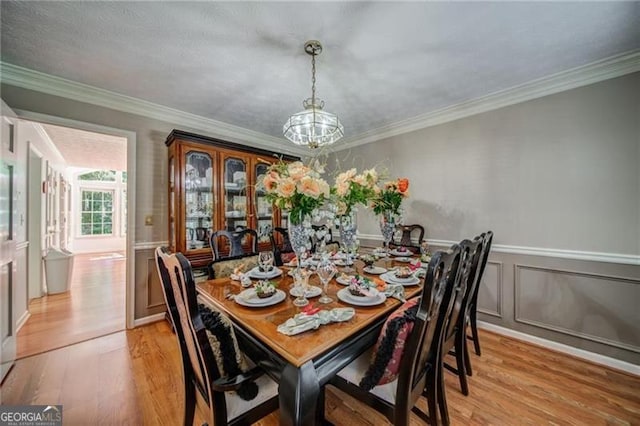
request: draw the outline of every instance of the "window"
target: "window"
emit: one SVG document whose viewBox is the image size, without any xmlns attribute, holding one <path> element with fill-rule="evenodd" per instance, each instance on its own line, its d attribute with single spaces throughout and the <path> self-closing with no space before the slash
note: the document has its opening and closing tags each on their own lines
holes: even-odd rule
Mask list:
<svg viewBox="0 0 640 426">
<path fill-rule="evenodd" d="M 78 176 L 78 180 L 85 181 L 103 181 L 116 182 L 116 171 L 112 170 L 97 170 L 95 171 L 89 172 Z M 123 181 L 126 182 L 126 180 Z"/>
<path fill-rule="evenodd" d="M 125 189 L 121 190 L 121 220 L 121 224 L 120 229 L 121 235 L 125 236 L 127 231 L 127 191 L 128 190 Z"/>
<path fill-rule="evenodd" d="M 81 190 L 81 235 L 109 235 L 113 234 L 113 201 L 114 195 L 113 191 L 105 190 Z"/>
</svg>

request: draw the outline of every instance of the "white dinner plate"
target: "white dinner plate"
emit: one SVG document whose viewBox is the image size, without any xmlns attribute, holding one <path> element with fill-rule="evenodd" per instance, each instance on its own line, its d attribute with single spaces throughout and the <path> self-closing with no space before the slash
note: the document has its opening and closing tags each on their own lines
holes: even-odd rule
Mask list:
<svg viewBox="0 0 640 426">
<path fill-rule="evenodd" d="M 369 267 L 365 267 L 363 268 L 363 272 L 370 274 L 378 275 L 387 272 L 387 269 L 383 267 L 376 266 L 373 266 Z"/>
<path fill-rule="evenodd" d="M 347 265 L 346 260 L 340 259 L 336 259 L 338 260 L 334 260 L 334 264 L 337 266 L 351 266 L 354 264 L 353 260 L 350 261 L 352 262 L 348 264 Z"/>
<path fill-rule="evenodd" d="M 281 275 L 283 271 L 276 267 L 272 270 L 268 272 L 261 272 L 258 267 L 254 267 L 253 269 L 249 271 L 249 275 L 251 278 L 258 279 L 269 279 L 277 277 Z"/>
<path fill-rule="evenodd" d="M 411 258 L 409 257 L 395 257 L 394 259 L 396 262 L 407 263 L 411 262 Z"/>
<path fill-rule="evenodd" d="M 393 249 L 395 250 L 391 250 L 389 253 L 394 256 L 398 256 L 405 257 L 410 256 L 413 254 L 410 250 L 402 251 L 397 251 L 397 249 Z"/>
<path fill-rule="evenodd" d="M 358 306 L 373 306 L 378 305 L 386 301 L 386 297 L 384 293 L 378 292 L 376 296 L 372 297 L 361 297 L 352 295 L 347 288 L 343 288 L 337 292 L 337 298 L 346 303 Z"/>
<path fill-rule="evenodd" d="M 414 276 L 407 279 L 402 279 L 395 276 L 394 272 L 388 272 L 381 275 L 380 278 L 389 283 L 397 284 L 401 284 L 404 286 L 411 286 L 420 284 L 420 279 Z"/>
<path fill-rule="evenodd" d="M 349 285 L 351 281 L 352 277 L 353 278 L 355 277 L 351 275 L 346 276 L 346 277 L 341 275 L 336 278 L 336 281 L 340 284 L 345 285 Z"/>
<path fill-rule="evenodd" d="M 304 293 L 304 297 L 307 298 L 312 298 L 318 296 L 322 294 L 322 290 L 320 287 L 314 286 L 308 286 L 305 291 Z M 295 297 L 300 297 L 300 294 L 299 287 L 294 287 L 290 290 L 289 294 Z"/>
<path fill-rule="evenodd" d="M 256 293 L 254 288 L 250 288 L 243 291 L 234 297 L 234 301 L 239 304 L 243 306 L 250 307 L 264 307 L 274 305 L 286 299 L 286 293 L 283 291 L 278 289 L 274 295 L 268 298 L 263 299 L 258 297 Z"/>
</svg>

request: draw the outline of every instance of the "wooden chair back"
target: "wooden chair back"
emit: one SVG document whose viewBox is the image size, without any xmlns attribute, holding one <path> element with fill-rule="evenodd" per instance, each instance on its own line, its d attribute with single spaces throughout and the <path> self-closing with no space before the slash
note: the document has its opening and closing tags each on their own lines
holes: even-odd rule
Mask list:
<svg viewBox="0 0 640 426">
<path fill-rule="evenodd" d="M 244 228 L 236 231 L 218 230 L 211 234 L 210 239 L 210 246 L 212 247 L 213 259 L 217 260 L 222 258 L 222 247 L 229 246 L 229 252 L 226 257 L 233 257 L 245 254 L 258 254 L 258 235 L 256 231 L 248 228 Z M 248 236 L 250 247 L 248 251 L 243 247 L 243 242 Z M 226 240 L 226 245 L 222 240 Z"/>
<path fill-rule="evenodd" d="M 190 263 L 181 253 L 167 254 L 159 247 L 156 251 L 156 261 L 158 272 L 161 278 L 163 290 L 179 343 L 182 359 L 185 384 L 185 389 L 191 386 L 188 393 L 194 401 L 185 400 L 185 407 L 195 406 L 195 395 L 194 388 L 198 389 L 203 396 L 208 405 L 215 404 L 210 385 L 211 381 L 219 378 L 220 374 L 206 333 L 206 329 L 198 311 L 196 296 L 195 284 Z M 216 404 L 216 417 L 227 420 L 226 405 L 223 399 Z M 185 420 L 185 424 L 193 424 L 193 413 L 190 413 L 191 423 Z"/>
<path fill-rule="evenodd" d="M 424 240 L 425 230 L 423 226 L 418 224 L 414 224 L 412 225 L 400 225 L 396 226 L 396 231 L 400 231 L 401 235 L 399 240 L 394 236 L 390 244 L 391 247 L 398 247 L 400 246 L 410 248 L 415 253 L 419 253 L 420 249 L 420 245 Z M 417 243 L 413 242 L 417 239 Z"/>
<path fill-rule="evenodd" d="M 493 236 L 493 231 L 488 231 L 475 238 L 481 240 L 482 244 L 482 249 L 480 255 L 480 259 L 478 264 L 474 283 L 469 296 L 469 304 L 467 312 L 471 309 L 475 309 L 480 285 L 485 270 L 492 244 Z"/>
<path fill-rule="evenodd" d="M 445 318 L 451 313 L 453 300 L 451 296 L 456 283 L 461 257 L 460 246 L 454 245 L 448 252 L 440 251 L 434 254 L 429 264 L 423 286 L 423 291 L 416 316 L 416 320 L 405 347 L 403 358 L 400 363 L 402 366 L 399 372 L 394 411 L 394 424 L 408 424 L 411 411 L 419 397 L 423 394 L 426 387 L 428 373 L 432 374 L 437 366 L 444 327 Z M 436 413 L 429 413 L 430 418 L 435 418 Z"/>
<path fill-rule="evenodd" d="M 279 227 L 274 227 L 270 237 L 272 248 L 274 255 L 274 262 L 276 266 L 282 266 L 283 262 L 282 255 L 288 253 L 293 253 L 293 251 L 290 240 L 287 228 Z"/>
<path fill-rule="evenodd" d="M 482 241 L 476 238 L 474 241 L 464 240 L 460 243 L 461 251 L 461 259 L 457 285 L 454 289 L 453 302 L 453 307 L 450 315 L 446 321 L 446 331 L 444 337 L 445 342 L 451 339 L 455 336 L 457 330 L 461 328 L 465 321 L 470 292 L 473 288 L 476 277 L 476 273 L 478 266 L 482 249 Z M 444 351 L 448 352 L 448 348 Z"/>
<path fill-rule="evenodd" d="M 488 231 L 488 232 L 480 236 L 483 242 L 482 254 L 477 272 L 476 282 L 474 283 L 474 287 L 470 293 L 470 299 L 468 304 L 467 313 L 468 320 L 471 330 L 471 334 L 468 338 L 473 341 L 475 353 L 479 356 L 481 355 L 481 351 L 477 326 L 477 301 L 479 289 L 481 284 L 493 240 L 493 231 Z M 470 376 L 471 374 L 471 364 L 467 362 L 467 371 Z"/>
</svg>

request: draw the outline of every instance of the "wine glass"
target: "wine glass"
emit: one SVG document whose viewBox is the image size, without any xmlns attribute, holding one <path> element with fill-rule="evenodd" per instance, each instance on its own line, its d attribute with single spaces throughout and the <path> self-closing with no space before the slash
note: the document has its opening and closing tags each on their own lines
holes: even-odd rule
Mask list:
<svg viewBox="0 0 640 426">
<path fill-rule="evenodd" d="M 306 269 L 299 266 L 294 272 L 294 277 L 295 287 L 299 296 L 293 301 L 293 305 L 300 307 L 308 305 L 309 301 L 306 299 L 305 295 L 308 285 L 308 280 L 311 272 Z"/>
<path fill-rule="evenodd" d="M 337 272 L 336 266 L 329 260 L 329 256 L 325 255 L 320 262 L 317 267 L 316 271 L 322 284 L 323 292 L 322 296 L 319 300 L 320 303 L 330 303 L 334 300 L 328 296 L 327 291 L 328 284 Z"/>
<path fill-rule="evenodd" d="M 273 269 L 274 257 L 272 251 L 264 251 L 259 253 L 258 260 L 259 268 L 261 272 L 269 272 Z"/>
</svg>

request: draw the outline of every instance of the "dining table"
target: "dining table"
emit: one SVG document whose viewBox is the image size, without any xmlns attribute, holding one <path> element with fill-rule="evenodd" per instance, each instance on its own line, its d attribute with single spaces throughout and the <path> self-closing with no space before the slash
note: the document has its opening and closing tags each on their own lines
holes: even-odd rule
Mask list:
<svg viewBox="0 0 640 426">
<path fill-rule="evenodd" d="M 342 322 L 331 322 L 300 334 L 286 335 L 277 330 L 279 326 L 305 309 L 292 304 L 295 297 L 289 294 L 294 279 L 288 273 L 291 268 L 281 267 L 282 273 L 279 277 L 270 279 L 286 294 L 284 300 L 269 306 L 253 307 L 238 303 L 235 299 L 244 289 L 239 281 L 223 278 L 202 281 L 197 284 L 197 290 L 203 301 L 228 316 L 232 321 L 236 335 L 245 354 L 278 383 L 280 425 L 312 425 L 324 422 L 324 402 L 320 390 L 334 375 L 369 348 L 375 344 L 385 320 L 402 303 L 399 299 L 390 297 L 375 306 L 355 306 L 339 299 L 336 293 L 347 286 L 338 283 L 335 278 L 330 281 L 327 292 L 334 302 L 326 304 L 317 303 L 317 298 L 308 298 L 313 308 L 327 309 L 353 307 L 356 313 L 350 320 Z M 421 294 L 423 282 L 422 278 L 418 285 L 404 287 L 404 295 L 407 299 Z M 379 282 L 379 275 L 373 275 L 363 272 L 364 263 L 357 259 L 354 265 L 356 273 Z M 377 260 L 376 265 L 388 269 L 404 265 L 391 258 Z M 321 287 L 318 276 L 314 273 L 309 279 L 309 285 Z"/>
</svg>

